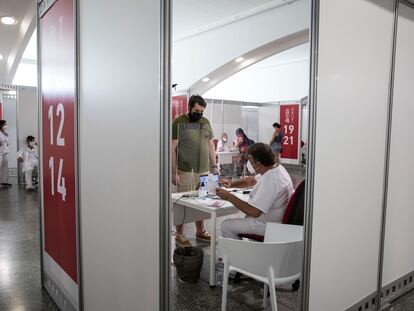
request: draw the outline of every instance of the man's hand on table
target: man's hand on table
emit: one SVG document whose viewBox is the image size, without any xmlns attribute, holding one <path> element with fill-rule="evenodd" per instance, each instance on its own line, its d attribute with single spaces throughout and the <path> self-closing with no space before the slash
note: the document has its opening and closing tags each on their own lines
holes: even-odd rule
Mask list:
<svg viewBox="0 0 414 311">
<path fill-rule="evenodd" d="M 231 188 L 231 186 L 232 182 L 230 180 L 226 179 L 221 179 L 219 182 L 220 185 L 226 188 Z"/>
<path fill-rule="evenodd" d="M 222 199 L 225 200 L 229 201 L 228 200 L 234 195 L 232 194 L 226 190 L 221 188 L 217 188 L 219 189 L 216 189 L 216 195 Z"/>
</svg>

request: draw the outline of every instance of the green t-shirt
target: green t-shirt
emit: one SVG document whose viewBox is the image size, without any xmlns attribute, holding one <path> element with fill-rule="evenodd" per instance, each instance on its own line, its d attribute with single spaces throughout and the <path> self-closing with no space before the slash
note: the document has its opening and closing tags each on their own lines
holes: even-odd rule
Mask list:
<svg viewBox="0 0 414 311">
<path fill-rule="evenodd" d="M 209 142 L 214 136 L 208 119 L 203 117 L 197 122 L 190 122 L 189 118 L 187 114 L 183 114 L 175 119 L 172 126 L 172 140 L 178 140 L 177 151 L 177 166 L 178 170 L 189 172 L 193 171 L 199 173 L 205 172 L 209 171 Z"/>
</svg>

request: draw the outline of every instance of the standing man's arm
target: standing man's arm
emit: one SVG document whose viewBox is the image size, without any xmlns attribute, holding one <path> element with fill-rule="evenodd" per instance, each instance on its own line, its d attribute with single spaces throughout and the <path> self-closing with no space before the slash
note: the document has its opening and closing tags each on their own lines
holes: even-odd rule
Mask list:
<svg viewBox="0 0 414 311">
<path fill-rule="evenodd" d="M 176 163 L 177 157 L 177 150 L 178 140 L 174 140 L 173 138 L 171 147 L 172 149 L 172 166 L 171 164 L 172 170 L 172 182 L 174 185 L 178 185 L 180 184 L 179 179 L 177 172 L 177 161 Z"/>
<path fill-rule="evenodd" d="M 210 139 L 209 142 L 209 149 L 210 167 L 210 171 L 214 173 L 218 173 L 218 168 L 216 162 L 216 152 L 213 139 Z"/>
</svg>

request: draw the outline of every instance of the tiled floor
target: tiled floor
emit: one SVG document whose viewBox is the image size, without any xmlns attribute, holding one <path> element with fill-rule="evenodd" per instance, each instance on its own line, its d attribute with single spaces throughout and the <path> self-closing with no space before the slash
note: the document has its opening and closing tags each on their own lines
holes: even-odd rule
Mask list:
<svg viewBox="0 0 414 311">
<path fill-rule="evenodd" d="M 194 239 L 195 233 L 194 225 L 189 224 L 185 226 L 185 235 L 188 237 L 192 244 L 202 248 L 204 252 L 204 260 L 200 280 L 197 284 L 188 284 L 181 281 L 176 275 L 176 271 L 174 265 L 171 266 L 172 276 L 171 311 L 209 310 L 220 310 L 222 290 L 219 286 L 214 289 L 210 289 L 209 284 L 209 259 L 210 249 L 208 244 L 198 242 Z M 227 306 L 228 310 L 262 310 L 262 284 L 249 279 L 239 284 L 229 283 L 228 305 Z M 290 285 L 277 289 L 278 305 L 279 311 L 300 311 L 300 291 L 294 292 L 290 291 Z M 304 179 L 305 169 L 296 167 L 287 167 L 288 171 L 295 187 Z M 221 235 L 220 229 L 222 221 L 227 218 L 240 217 L 244 217 L 244 213 L 218 218 L 217 223 L 217 236 Z M 207 219 L 205 223 L 207 230 L 210 230 L 210 223 Z M 271 310 L 269 301 L 267 310 Z M 219 252 L 216 256 L 220 257 Z"/>
<path fill-rule="evenodd" d="M 412 290 L 396 300 L 390 303 L 391 307 L 386 310 L 389 311 L 413 311 L 414 309 L 414 289 Z"/>
<path fill-rule="evenodd" d="M 39 229 L 39 211 L 36 191 L 29 193 L 18 187 L 13 179 L 14 184 L 12 188 L 0 191 L 0 311 L 54 311 L 59 310 L 45 291 L 41 289 L 40 276 Z M 176 277 L 174 266 L 171 266 L 172 275 L 171 310 L 178 311 L 219 310 L 221 301 L 221 288 L 210 289 L 208 282 L 208 264 L 209 246 L 200 244 L 205 253 L 205 260 L 202 270 L 200 281 L 196 284 L 188 284 L 181 281 Z M 230 281 L 228 300 L 228 310 L 246 311 L 251 310 L 261 310 L 262 285 L 252 280 L 243 280 L 239 285 Z M 298 303 L 301 291 L 291 292 L 289 286 L 277 290 L 279 311 L 286 311 L 299 310 Z M 413 290 L 392 303 L 389 310 L 396 311 L 414 311 L 414 290 Z M 303 178 L 304 170 L 300 169 L 288 169 L 295 185 Z M 187 236 L 194 236 L 194 226 L 187 225 L 186 232 Z"/>
<path fill-rule="evenodd" d="M 25 310 L 36 311 L 57 310 L 57 308 L 46 292 L 42 291 L 40 277 L 39 228 L 39 210 L 37 200 L 37 192 L 27 192 L 19 188 L 16 184 L 16 180 L 10 180 L 14 183 L 12 188 L 0 190 L 0 310 L 5 311 L 14 310 L 18 311 Z"/>
</svg>

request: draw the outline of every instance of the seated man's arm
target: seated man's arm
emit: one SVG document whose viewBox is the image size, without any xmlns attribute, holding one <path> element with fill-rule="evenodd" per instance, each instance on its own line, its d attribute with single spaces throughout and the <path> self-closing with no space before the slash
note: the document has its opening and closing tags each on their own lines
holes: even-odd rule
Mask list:
<svg viewBox="0 0 414 311">
<path fill-rule="evenodd" d="M 249 176 L 243 179 L 233 181 L 230 183 L 229 184 L 229 188 L 246 188 L 254 186 L 256 184 L 256 180 L 254 176 Z"/>
<path fill-rule="evenodd" d="M 234 206 L 247 215 L 254 218 L 258 218 L 262 213 L 262 211 L 242 200 L 237 197 L 229 192 L 223 189 L 217 189 L 217 195 L 224 200 L 226 200 L 233 204 Z"/>
</svg>

